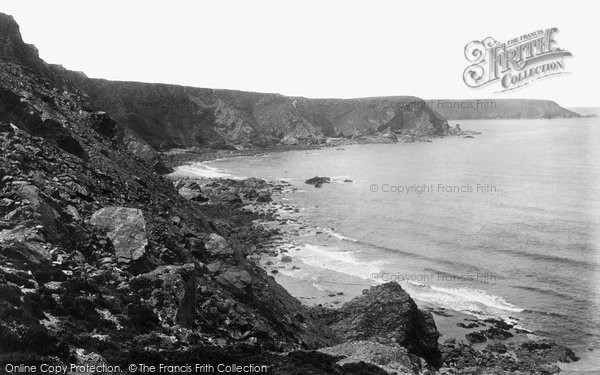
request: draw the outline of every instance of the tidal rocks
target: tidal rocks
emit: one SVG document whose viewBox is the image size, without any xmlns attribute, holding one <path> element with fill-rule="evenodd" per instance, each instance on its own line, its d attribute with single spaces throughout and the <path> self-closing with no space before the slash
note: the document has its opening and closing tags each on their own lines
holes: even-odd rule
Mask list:
<svg viewBox="0 0 600 375">
<path fill-rule="evenodd" d="M 542 363 L 549 364 L 559 362 L 569 363 L 570 362 L 578 361 L 579 359 L 572 350 L 561 345 L 547 341 L 539 341 L 537 342 L 534 341 L 522 343 L 520 347 L 516 349 L 516 355 L 519 360 L 532 363 Z"/>
<path fill-rule="evenodd" d="M 467 340 L 471 343 L 482 343 L 487 341 L 487 338 L 483 333 L 479 332 L 470 332 L 472 333 L 467 333 L 465 336 Z"/>
<path fill-rule="evenodd" d="M 317 188 L 322 187 L 322 184 L 331 182 L 331 178 L 329 177 L 321 177 L 315 176 L 315 177 L 308 179 L 304 182 L 307 184 L 312 185 Z"/>
<path fill-rule="evenodd" d="M 114 247 L 119 262 L 128 263 L 137 260 L 143 256 L 148 245 L 148 241 L 146 233 L 146 223 L 142 211 L 138 209 L 123 207 L 105 207 L 95 212 L 90 219 L 90 223 L 106 232 Z"/>
<path fill-rule="evenodd" d="M 408 349 L 412 353 L 423 357 L 430 365 L 437 366 L 441 365 L 441 359 L 437 341 L 439 336 L 434 320 L 430 313 L 418 309 L 411 297 L 395 281 L 377 286 L 364 291 L 362 296 L 357 297 L 343 305 L 339 310 L 335 310 L 325 314 L 325 318 L 332 330 L 341 337 L 347 340 L 366 340 L 378 342 L 384 344 L 400 345 Z"/>
<path fill-rule="evenodd" d="M 444 363 L 445 373 L 470 374 L 552 374 L 560 372 L 560 368 L 555 364 L 559 362 L 570 362 L 578 360 L 572 351 L 559 345 L 545 341 L 535 342 L 525 342 L 519 346 L 514 343 L 505 344 L 499 343 L 490 344 L 483 350 L 478 350 L 468 344 L 447 340 L 440 346 Z"/>
</svg>

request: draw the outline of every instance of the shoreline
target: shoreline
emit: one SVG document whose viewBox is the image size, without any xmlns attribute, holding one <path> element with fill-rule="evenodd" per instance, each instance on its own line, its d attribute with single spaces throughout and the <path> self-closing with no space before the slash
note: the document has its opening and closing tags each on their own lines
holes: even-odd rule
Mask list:
<svg viewBox="0 0 600 375">
<path fill-rule="evenodd" d="M 363 290 L 374 285 L 367 280 L 352 287 L 353 293 L 346 288 L 343 293 L 335 289 L 319 288 L 313 284 L 291 276 L 281 270 L 298 270 L 302 267 L 294 261 L 294 250 L 298 250 L 298 244 L 289 241 L 285 233 L 290 224 L 296 224 L 295 230 L 310 230 L 311 223 L 296 223 L 288 217 L 281 217 L 281 213 L 293 213 L 300 209 L 284 203 L 268 201 L 270 202 L 248 202 L 242 208 L 258 214 L 262 218 L 254 222 L 265 231 L 275 230 L 278 234 L 269 238 L 248 257 L 255 260 L 257 265 L 273 276 L 274 280 L 304 305 L 310 308 L 338 308 L 355 297 L 360 296 Z M 523 345 L 546 345 L 548 339 L 536 335 L 532 332 L 515 327 L 497 319 L 479 319 L 469 314 L 445 308 L 417 300 L 417 306 L 432 313 L 440 334 L 439 344 L 443 351 L 450 352 L 455 358 L 457 352 L 466 355 L 474 350 L 478 354 L 474 356 L 484 363 L 495 363 L 496 356 L 510 353 L 514 357 Z M 284 181 L 271 181 L 267 183 L 272 194 L 283 196 L 294 189 L 290 184 Z M 549 374 L 557 372 L 557 365 L 561 360 L 572 361 L 578 360 L 570 349 L 564 348 L 566 353 L 551 360 L 552 365 L 547 368 Z M 212 182 L 227 184 L 229 177 L 200 179 L 200 186 Z M 493 336 L 489 339 L 482 338 L 478 331 L 483 329 Z M 464 365 L 459 359 L 458 368 Z M 189 177 L 188 180 L 199 180 L 194 177 Z M 469 333 L 473 340 L 466 339 Z M 292 260 L 283 259 L 287 256 Z M 313 230 L 320 230 L 314 226 Z M 332 275 L 336 271 L 330 271 Z M 196 161 L 203 162 L 208 160 Z"/>
<path fill-rule="evenodd" d="M 459 137 L 467 139 L 482 134 L 481 132 L 468 130 L 462 130 L 450 127 L 447 134 L 440 136 L 425 136 L 413 137 L 405 135 L 400 135 L 394 140 L 385 136 L 363 136 L 354 138 L 336 137 L 331 137 L 327 138 L 321 143 L 289 145 L 277 145 L 272 147 L 264 148 L 237 149 L 233 148 L 227 149 L 211 149 L 194 147 L 190 148 L 178 148 L 159 151 L 162 161 L 169 167 L 174 168 L 190 164 L 232 158 L 265 155 L 282 152 L 295 151 L 317 150 L 325 148 L 331 148 L 370 144 L 430 142 L 437 139 L 442 139 L 446 137 Z M 458 120 L 453 120 L 449 123 L 457 124 Z"/>
</svg>

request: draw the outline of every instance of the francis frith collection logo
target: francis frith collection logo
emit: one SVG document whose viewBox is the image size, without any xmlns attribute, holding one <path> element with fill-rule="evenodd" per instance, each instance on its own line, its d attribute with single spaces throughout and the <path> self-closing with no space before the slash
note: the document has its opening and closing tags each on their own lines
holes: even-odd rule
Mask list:
<svg viewBox="0 0 600 375">
<path fill-rule="evenodd" d="M 466 45 L 464 52 L 466 58 L 471 64 L 465 70 L 463 74 L 463 80 L 469 87 L 476 88 L 495 83 L 499 84 L 501 88 L 498 92 L 513 90 L 529 84 L 539 79 L 568 73 L 565 66 L 565 58 L 572 56 L 571 52 L 558 47 L 555 37 L 558 31 L 557 27 L 544 30 L 538 30 L 512 39 L 502 43 L 491 37 L 486 38 L 480 41 L 473 41 Z"/>
</svg>

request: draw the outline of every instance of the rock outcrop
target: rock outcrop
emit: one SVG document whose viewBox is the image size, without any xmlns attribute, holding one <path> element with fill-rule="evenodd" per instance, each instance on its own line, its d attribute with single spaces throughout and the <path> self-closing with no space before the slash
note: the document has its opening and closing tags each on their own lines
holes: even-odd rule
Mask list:
<svg viewBox="0 0 600 375">
<path fill-rule="evenodd" d="M 387 344 L 403 346 L 411 352 L 424 358 L 433 366 L 439 366 L 441 362 L 441 355 L 438 345 L 439 334 L 432 316 L 429 312 L 419 310 L 410 296 L 395 281 L 366 289 L 362 295 L 346 303 L 338 310 L 324 312 L 324 318 L 335 334 L 348 340 L 365 340 Z"/>
</svg>

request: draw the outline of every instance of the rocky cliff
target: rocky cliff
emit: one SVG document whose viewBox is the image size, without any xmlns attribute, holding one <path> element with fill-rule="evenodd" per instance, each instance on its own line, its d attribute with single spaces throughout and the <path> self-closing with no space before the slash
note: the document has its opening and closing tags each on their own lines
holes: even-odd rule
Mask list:
<svg viewBox="0 0 600 375">
<path fill-rule="evenodd" d="M 429 106 L 433 108 L 444 117 L 450 120 L 471 119 L 539 119 L 562 118 L 568 118 L 581 117 L 578 113 L 572 111 L 562 107 L 554 101 L 546 100 L 522 99 L 472 99 L 458 100 L 434 99 L 428 101 Z"/>
<path fill-rule="evenodd" d="M 446 120 L 426 105 L 423 100 L 413 97 L 387 97 L 352 99 L 310 99 L 272 94 L 190 87 L 162 84 L 108 81 L 101 79 L 90 79 L 84 73 L 69 71 L 60 66 L 47 64 L 40 59 L 34 46 L 23 43 L 18 26 L 10 16 L 3 15 L 0 21 L 2 29 L 0 57 L 6 60 L 32 69 L 54 84 L 87 95 L 91 106 L 97 110 L 109 113 L 126 131 L 124 142 L 141 157 L 156 164 L 156 158 L 152 151 L 174 148 L 202 147 L 215 148 L 257 148 L 279 145 L 303 145 L 323 143 L 327 137 L 368 137 L 373 142 L 378 134 L 396 139 L 395 135 L 400 135 L 412 140 L 446 135 L 449 131 Z"/>
<path fill-rule="evenodd" d="M 93 105 L 107 111 L 117 120 L 158 150 L 189 147 L 240 148 L 271 147 L 277 145 L 302 145 L 323 143 L 327 137 L 359 137 L 393 133 L 415 137 L 432 137 L 445 135 L 448 129 L 446 120 L 430 108 L 420 99 L 412 97 L 396 97 L 353 99 L 311 99 L 279 95 L 228 90 L 218 90 L 171 85 L 130 82 L 119 82 L 87 78 L 83 74 L 64 71 L 62 75 L 68 77 L 88 95 Z M 394 103 L 393 107 L 386 107 L 380 103 Z"/>
</svg>

